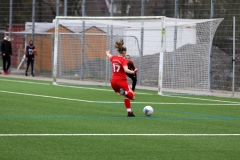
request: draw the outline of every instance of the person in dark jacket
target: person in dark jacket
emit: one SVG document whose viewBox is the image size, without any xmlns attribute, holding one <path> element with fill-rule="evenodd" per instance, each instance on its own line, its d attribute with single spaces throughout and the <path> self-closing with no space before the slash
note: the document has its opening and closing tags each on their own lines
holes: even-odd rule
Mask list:
<svg viewBox="0 0 240 160">
<path fill-rule="evenodd" d="M 1 44 L 2 59 L 3 61 L 3 70 L 5 75 L 9 74 L 9 70 L 11 63 L 12 47 L 9 36 L 8 35 L 6 36 L 5 37 Z"/>
<path fill-rule="evenodd" d="M 33 41 L 31 40 L 30 39 L 29 44 L 26 48 L 26 56 L 27 64 L 25 73 L 26 77 L 28 74 L 28 70 L 30 63 L 31 65 L 31 74 L 34 78 L 34 71 L 33 73 L 34 69 L 34 57 L 36 54 L 36 52 L 34 52 L 35 48 L 34 44 L 33 46 Z"/>
<path fill-rule="evenodd" d="M 128 63 L 128 69 L 134 71 L 134 70 L 137 71 L 133 74 L 128 74 L 127 72 L 127 75 L 130 79 L 131 77 L 132 83 L 132 89 L 135 95 L 135 89 L 137 81 L 137 74 L 135 73 L 139 70 L 136 68 L 135 69 L 134 63 L 131 61 L 130 56 L 131 55 L 126 55 L 125 57 Z"/>
</svg>

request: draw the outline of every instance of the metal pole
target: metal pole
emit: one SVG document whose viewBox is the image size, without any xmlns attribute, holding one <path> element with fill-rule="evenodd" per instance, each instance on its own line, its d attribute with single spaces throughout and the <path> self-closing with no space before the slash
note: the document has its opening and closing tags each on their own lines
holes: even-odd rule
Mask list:
<svg viewBox="0 0 240 160">
<path fill-rule="evenodd" d="M 214 18 L 214 0 L 211 0 L 211 16 L 210 14 L 211 18 L 210 16 L 211 19 Z"/>
<path fill-rule="evenodd" d="M 67 16 L 67 0 L 64 0 L 64 16 Z"/>
<path fill-rule="evenodd" d="M 209 91 L 211 91 L 212 87 L 212 44 L 210 44 L 211 48 L 210 49 L 210 55 L 209 70 Z M 211 10 L 210 19 L 213 19 L 214 17 L 214 0 L 211 0 Z M 211 23 L 210 26 L 210 35 L 211 37 L 212 27 L 212 22 L 209 23 Z"/>
<path fill-rule="evenodd" d="M 106 66 L 105 73 L 106 73 L 105 76 L 105 83 L 106 87 L 109 81 L 108 80 L 108 75 L 110 75 L 109 70 L 110 70 L 109 67 L 110 69 L 109 64 L 110 63 L 107 56 L 106 57 L 106 62 L 105 66 L 106 64 L 105 68 Z M 107 27 L 107 35 L 106 39 L 107 41 L 106 46 L 106 50 L 109 50 L 109 42 L 108 44 L 109 40 L 109 24 Z"/>
<path fill-rule="evenodd" d="M 55 30 L 54 45 L 54 58 L 53 63 L 54 61 L 53 66 L 54 64 L 53 71 L 53 84 L 56 84 L 57 82 L 57 66 L 58 68 L 57 63 L 58 61 L 57 60 L 59 55 L 58 54 L 58 41 L 59 33 L 58 35 L 59 27 L 59 19 L 56 18 L 55 26 Z"/>
<path fill-rule="evenodd" d="M 28 46 L 28 38 L 27 34 L 24 34 L 24 53 L 25 55 L 27 44 Z M 26 62 L 27 64 L 26 60 L 24 63 L 25 65 L 23 66 L 27 67 L 27 66 Z M 24 69 L 26 69 L 25 67 Z"/>
<path fill-rule="evenodd" d="M 174 18 L 178 18 L 178 0 L 175 0 L 175 5 Z"/>
<path fill-rule="evenodd" d="M 172 57 L 173 62 L 172 66 L 173 64 L 172 69 L 172 88 L 174 88 L 176 84 L 174 83 L 176 83 L 175 80 L 175 72 L 176 58 L 177 42 L 177 32 L 178 34 L 177 29 L 178 29 L 177 25 L 175 25 L 174 30 L 174 49 Z M 178 18 L 178 0 L 175 0 L 175 5 L 174 18 Z"/>
<path fill-rule="evenodd" d="M 234 97 L 234 93 L 235 87 L 234 89 L 235 83 L 235 15 L 233 18 L 233 57 L 232 61 L 233 65 L 233 69 L 232 73 L 233 71 L 232 75 L 233 73 L 232 80 L 232 97 Z"/>
<path fill-rule="evenodd" d="M 110 25 L 110 47 L 109 45 L 110 49 L 110 53 L 113 53 L 114 50 L 113 45 L 114 47 L 113 42 L 113 27 L 114 26 Z M 110 17 L 113 17 L 114 15 L 114 0 L 111 0 L 110 9 Z M 109 80 L 110 82 L 110 78 L 112 73 L 110 69 L 109 70 L 108 74 Z M 109 68 L 112 68 L 110 67 L 111 63 L 109 63 Z"/>
<path fill-rule="evenodd" d="M 84 52 L 85 48 L 84 50 L 85 41 L 84 43 L 85 35 L 85 21 L 83 21 L 82 24 L 82 32 L 81 43 L 82 41 L 81 45 L 82 49 L 81 52 L 82 50 L 81 63 L 80 78 L 82 81 L 84 78 L 84 70 L 83 70 L 85 58 Z M 82 17 L 86 16 L 85 15 L 85 11 L 86 1 L 84 0 L 82 2 Z"/>
<path fill-rule="evenodd" d="M 56 16 L 59 16 L 59 0 L 56 0 Z"/>
<path fill-rule="evenodd" d="M 9 18 L 9 36 L 11 42 L 12 36 L 12 10 L 13 0 L 10 0 L 10 5 Z"/>
<path fill-rule="evenodd" d="M 52 62 L 52 66 L 51 75 L 53 75 L 54 65 L 54 34 L 51 34 L 51 42 L 52 52 L 51 57 L 52 61 L 50 62 Z"/>
<path fill-rule="evenodd" d="M 114 15 L 113 16 L 114 11 L 113 13 L 114 9 L 114 0 L 111 0 L 110 9 L 110 16 L 113 17 Z"/>
<path fill-rule="evenodd" d="M 32 40 L 34 43 L 35 26 L 35 12 L 36 0 L 33 0 L 32 3 Z"/>
<path fill-rule="evenodd" d="M 141 85 L 142 73 L 142 59 L 143 55 L 144 41 L 144 28 L 142 27 L 141 30 L 141 44 L 140 48 L 141 46 L 140 53 L 139 68 L 138 80 L 139 79 L 138 81 L 140 86 Z M 145 16 L 145 0 L 142 0 L 141 9 L 141 16 Z M 143 25 L 144 22 L 142 22 L 142 25 Z"/>
<path fill-rule="evenodd" d="M 159 71 L 158 86 L 158 94 L 161 95 L 163 94 L 163 86 L 162 88 L 163 84 L 163 64 L 164 54 L 165 46 L 164 48 L 165 44 L 164 46 L 165 38 L 165 17 L 163 17 L 162 20 L 162 27 L 161 40 L 161 44 L 160 44 L 161 46 L 159 58 L 160 59 L 159 62 Z"/>
<path fill-rule="evenodd" d="M 62 56 L 63 54 L 62 53 L 63 49 L 62 51 L 63 47 L 63 44 L 62 46 L 63 42 L 62 43 L 63 39 L 62 39 L 64 35 L 60 34 L 58 35 L 59 37 L 59 41 L 58 39 L 59 46 L 58 55 L 59 53 L 58 58 L 59 56 L 59 62 L 58 67 L 59 65 L 59 74 L 58 72 L 59 78 L 62 78 L 63 72 L 63 60 Z"/>
<path fill-rule="evenodd" d="M 83 0 L 82 3 L 82 17 L 86 16 L 85 15 L 85 12 L 86 0 Z"/>
<path fill-rule="evenodd" d="M 111 36 L 110 40 L 111 54 L 113 51 L 113 27 L 111 24 L 110 31 L 110 36 Z M 110 17 L 113 17 L 114 15 L 114 0 L 111 0 L 110 11 Z"/>
<path fill-rule="evenodd" d="M 111 24 L 110 31 L 110 46 L 111 50 L 110 50 L 112 54 L 113 50 L 113 27 Z M 110 17 L 113 17 L 114 15 L 114 0 L 111 0 L 110 11 Z"/>
<path fill-rule="evenodd" d="M 12 7 L 13 3 L 12 0 L 10 0 L 10 7 L 9 20 L 9 40 L 12 41 Z M 11 68 L 9 68 L 9 72 L 11 72 Z"/>
</svg>

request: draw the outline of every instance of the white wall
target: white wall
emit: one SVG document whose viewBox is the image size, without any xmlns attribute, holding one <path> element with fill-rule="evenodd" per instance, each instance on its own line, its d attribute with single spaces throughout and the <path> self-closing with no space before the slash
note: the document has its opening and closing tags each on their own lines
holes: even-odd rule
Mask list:
<svg viewBox="0 0 240 160">
<path fill-rule="evenodd" d="M 144 30 L 144 38 L 143 55 L 149 55 L 157 53 L 159 53 L 161 48 L 161 30 L 159 29 L 153 29 L 149 30 Z M 129 54 L 133 56 L 137 56 L 139 55 L 139 51 L 138 47 L 141 48 L 141 29 L 130 29 L 126 28 L 125 31 L 125 46 L 127 47 L 128 53 Z M 196 30 L 194 26 L 182 27 L 182 26 L 177 28 L 177 48 L 184 46 L 182 45 L 191 44 L 195 44 L 196 42 Z M 174 51 L 174 36 L 175 28 L 173 27 L 167 27 L 165 33 L 165 37 L 164 42 L 165 52 L 170 52 Z"/>
</svg>

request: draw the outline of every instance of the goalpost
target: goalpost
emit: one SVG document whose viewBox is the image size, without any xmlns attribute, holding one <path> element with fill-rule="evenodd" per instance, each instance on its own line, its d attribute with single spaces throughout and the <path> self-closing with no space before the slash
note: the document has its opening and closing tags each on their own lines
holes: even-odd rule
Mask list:
<svg viewBox="0 0 240 160">
<path fill-rule="evenodd" d="M 222 19 L 207 19 L 197 20 L 168 18 L 163 16 L 155 16 L 153 17 L 56 17 L 55 22 L 54 56 L 53 69 L 53 83 L 56 84 L 63 82 L 67 84 L 78 82 L 102 82 L 109 83 L 111 75 L 111 66 L 109 61 L 106 57 L 105 51 L 110 49 L 112 54 L 116 53 L 114 46 L 115 42 L 123 39 L 127 50 L 127 54 L 130 55 L 135 67 L 139 68 L 138 75 L 138 85 L 152 87 L 157 89 L 159 94 L 177 93 L 192 94 L 204 94 L 210 91 L 210 67 L 210 50 L 215 32 Z M 142 28 L 144 32 L 141 34 Z"/>
</svg>

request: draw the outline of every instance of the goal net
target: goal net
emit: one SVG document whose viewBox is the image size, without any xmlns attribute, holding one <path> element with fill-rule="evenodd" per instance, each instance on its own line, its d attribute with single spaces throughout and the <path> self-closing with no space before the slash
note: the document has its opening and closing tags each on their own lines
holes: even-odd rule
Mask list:
<svg viewBox="0 0 240 160">
<path fill-rule="evenodd" d="M 168 93 L 207 94 L 210 90 L 210 57 L 212 42 L 215 32 L 222 19 L 205 19 L 201 20 L 185 19 L 177 19 L 158 16 L 154 17 L 56 17 L 55 22 L 54 56 L 53 75 L 54 84 L 64 83 L 67 84 L 81 82 L 100 82 L 104 84 L 109 84 L 112 72 L 110 63 L 106 56 L 105 51 L 110 50 L 113 55 L 118 54 L 113 44 L 121 39 L 124 39 L 124 44 L 127 48 L 127 55 L 130 55 L 132 61 L 139 71 L 137 73 L 137 86 L 143 86 L 155 88 L 159 94 Z"/>
</svg>

